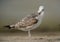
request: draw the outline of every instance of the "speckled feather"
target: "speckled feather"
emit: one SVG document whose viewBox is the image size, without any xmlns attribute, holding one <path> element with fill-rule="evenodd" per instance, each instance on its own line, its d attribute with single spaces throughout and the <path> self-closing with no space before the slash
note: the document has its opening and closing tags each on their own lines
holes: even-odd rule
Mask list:
<svg viewBox="0 0 60 42">
<path fill-rule="evenodd" d="M 19 28 L 26 28 L 28 26 L 32 26 L 32 25 L 37 23 L 38 21 L 35 17 L 38 15 L 33 15 L 35 16 L 31 15 L 29 16 L 28 16 L 24 18 L 19 22 L 14 25 L 21 27 Z"/>
</svg>

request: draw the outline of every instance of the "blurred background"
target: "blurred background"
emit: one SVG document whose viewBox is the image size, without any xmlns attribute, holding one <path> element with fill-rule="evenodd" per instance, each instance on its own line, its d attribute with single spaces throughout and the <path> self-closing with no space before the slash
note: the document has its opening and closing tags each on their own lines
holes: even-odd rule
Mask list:
<svg viewBox="0 0 60 42">
<path fill-rule="evenodd" d="M 13 24 L 18 22 L 19 21 L 24 17 L 29 14 L 34 13 L 32 12 L 37 12 L 39 6 L 42 5 L 46 8 L 45 9 L 44 17 L 41 24 L 36 30 L 43 31 L 60 31 L 60 0 L 0 0 L 0 31 L 3 30 L 5 30 L 5 28 L 3 29 L 2 30 L 3 26 L 10 24 Z"/>
</svg>

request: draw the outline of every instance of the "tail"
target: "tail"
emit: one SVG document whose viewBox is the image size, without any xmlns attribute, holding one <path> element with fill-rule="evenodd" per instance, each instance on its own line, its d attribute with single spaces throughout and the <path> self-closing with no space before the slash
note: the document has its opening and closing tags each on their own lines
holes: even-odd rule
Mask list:
<svg viewBox="0 0 60 42">
<path fill-rule="evenodd" d="M 13 25 L 7 25 L 5 26 L 4 27 L 11 29 L 16 27 Z"/>
<path fill-rule="evenodd" d="M 43 11 L 44 13 L 44 6 L 40 6 L 38 10 L 38 12 L 39 16 Z"/>
</svg>

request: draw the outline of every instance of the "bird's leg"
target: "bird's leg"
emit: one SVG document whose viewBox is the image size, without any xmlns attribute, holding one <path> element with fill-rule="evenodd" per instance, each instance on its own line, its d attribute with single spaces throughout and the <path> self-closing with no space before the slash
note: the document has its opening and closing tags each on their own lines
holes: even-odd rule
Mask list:
<svg viewBox="0 0 60 42">
<path fill-rule="evenodd" d="M 31 34 L 29 29 L 28 31 L 28 36 L 30 40 L 31 38 Z"/>
</svg>

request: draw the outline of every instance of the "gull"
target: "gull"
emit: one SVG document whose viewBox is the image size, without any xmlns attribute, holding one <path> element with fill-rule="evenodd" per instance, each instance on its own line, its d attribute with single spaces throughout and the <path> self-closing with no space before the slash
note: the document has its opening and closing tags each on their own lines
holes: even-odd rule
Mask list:
<svg viewBox="0 0 60 42">
<path fill-rule="evenodd" d="M 17 24 L 7 25 L 3 27 L 8 27 L 10 29 L 15 29 L 24 31 L 28 31 L 28 36 L 31 37 L 31 35 L 30 31 L 37 28 L 41 23 L 44 13 L 44 6 L 39 6 L 39 8 L 37 12 L 38 13 L 33 13 L 21 19 L 22 20 L 16 23 Z"/>
</svg>

